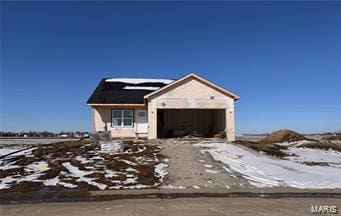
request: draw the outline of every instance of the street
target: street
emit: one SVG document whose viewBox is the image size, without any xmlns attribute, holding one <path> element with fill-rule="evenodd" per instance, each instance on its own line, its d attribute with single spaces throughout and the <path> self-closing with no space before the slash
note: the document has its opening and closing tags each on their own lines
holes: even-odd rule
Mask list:
<svg viewBox="0 0 341 216">
<path fill-rule="evenodd" d="M 90 216 L 94 215 L 99 216 L 111 215 L 120 216 L 125 216 L 140 215 L 138 216 L 168 215 L 172 216 L 177 215 L 256 215 L 273 215 L 277 216 L 284 215 L 312 215 L 311 210 L 311 205 L 325 206 L 333 205 L 340 209 L 341 203 L 341 199 L 323 198 L 289 198 L 277 199 L 255 198 L 247 198 L 238 197 L 234 198 L 193 198 L 161 199 L 156 198 L 152 199 L 129 199 L 108 201 L 96 202 L 83 202 L 53 203 L 31 204 L 5 205 L 0 206 L 0 215 L 13 216 L 23 215 L 27 216 L 48 215 L 50 216 L 55 215 Z"/>
</svg>

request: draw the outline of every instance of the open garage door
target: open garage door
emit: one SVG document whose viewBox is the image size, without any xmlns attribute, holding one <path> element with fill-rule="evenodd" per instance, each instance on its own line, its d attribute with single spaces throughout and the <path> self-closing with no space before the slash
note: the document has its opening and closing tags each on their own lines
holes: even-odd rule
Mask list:
<svg viewBox="0 0 341 216">
<path fill-rule="evenodd" d="M 165 138 L 180 137 L 185 136 L 189 134 L 196 134 L 200 135 L 204 137 L 213 137 L 213 135 L 217 133 L 225 130 L 226 126 L 225 109 L 158 109 L 157 114 L 157 138 Z"/>
</svg>

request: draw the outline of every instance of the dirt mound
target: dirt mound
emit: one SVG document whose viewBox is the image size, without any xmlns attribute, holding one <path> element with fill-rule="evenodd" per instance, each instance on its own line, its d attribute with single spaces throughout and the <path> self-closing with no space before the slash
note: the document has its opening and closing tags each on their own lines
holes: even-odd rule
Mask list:
<svg viewBox="0 0 341 216">
<path fill-rule="evenodd" d="M 335 135 L 324 137 L 323 140 L 331 140 L 329 141 L 336 140 L 341 140 L 341 135 L 339 134 L 337 135 Z"/>
<path fill-rule="evenodd" d="M 275 157 L 282 158 L 290 155 L 286 153 L 282 150 L 286 150 L 288 148 L 287 146 L 273 145 L 272 145 L 249 141 L 240 140 L 236 140 L 234 143 L 239 145 L 246 146 L 246 147 L 254 150 L 259 152 L 263 152 L 267 154 Z"/>
<path fill-rule="evenodd" d="M 260 141 L 260 143 L 265 144 L 269 144 L 285 142 L 291 142 L 305 140 L 310 140 L 298 133 L 293 131 L 284 129 L 285 130 L 281 130 L 275 131 L 270 134 Z"/>
</svg>

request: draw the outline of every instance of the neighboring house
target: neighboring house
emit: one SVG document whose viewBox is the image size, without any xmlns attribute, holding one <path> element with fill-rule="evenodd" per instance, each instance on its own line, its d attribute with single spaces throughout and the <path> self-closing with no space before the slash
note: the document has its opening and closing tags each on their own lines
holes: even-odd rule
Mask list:
<svg viewBox="0 0 341 216">
<path fill-rule="evenodd" d="M 226 136 L 229 141 L 235 140 L 234 103 L 240 97 L 235 94 L 206 80 L 196 74 L 192 73 L 177 80 L 155 79 L 135 79 L 123 78 L 103 79 L 99 84 L 87 102 L 88 105 L 92 107 L 93 115 L 93 125 L 95 131 L 111 131 L 112 137 L 147 137 L 148 139 L 173 137 L 173 132 L 184 128 L 194 130 L 208 137 L 222 131 L 226 131 Z"/>
</svg>

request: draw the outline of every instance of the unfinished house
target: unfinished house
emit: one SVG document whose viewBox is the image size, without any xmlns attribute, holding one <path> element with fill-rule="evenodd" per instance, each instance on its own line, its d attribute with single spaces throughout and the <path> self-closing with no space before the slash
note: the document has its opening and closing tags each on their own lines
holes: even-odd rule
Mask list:
<svg viewBox="0 0 341 216">
<path fill-rule="evenodd" d="M 131 137 L 144 137 L 149 139 L 160 138 L 182 137 L 188 135 L 207 137 L 213 137 L 216 133 L 226 132 L 226 137 L 229 142 L 235 140 L 234 102 L 240 97 L 237 95 L 193 73 L 191 73 L 177 80 L 157 79 L 109 78 L 101 81 L 87 102 L 92 109 L 93 127 L 95 131 L 110 131 L 113 138 L 114 137 L 126 138 Z"/>
</svg>

